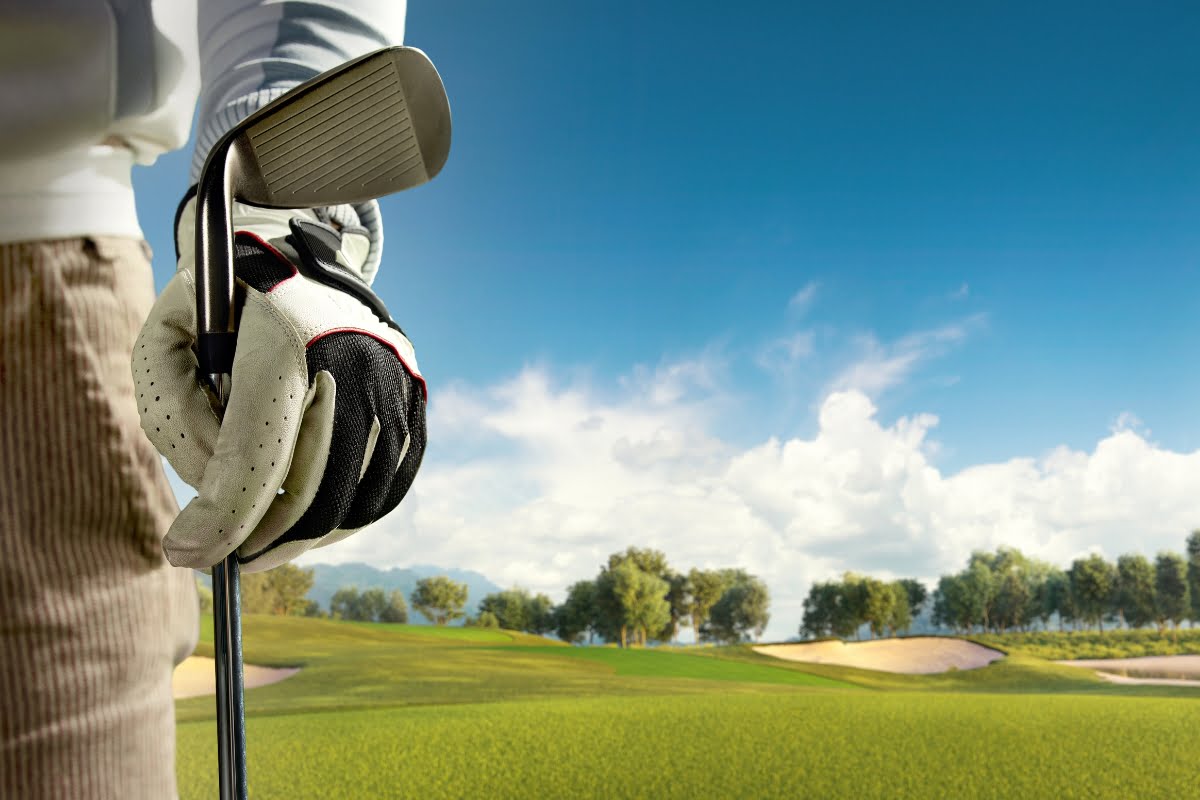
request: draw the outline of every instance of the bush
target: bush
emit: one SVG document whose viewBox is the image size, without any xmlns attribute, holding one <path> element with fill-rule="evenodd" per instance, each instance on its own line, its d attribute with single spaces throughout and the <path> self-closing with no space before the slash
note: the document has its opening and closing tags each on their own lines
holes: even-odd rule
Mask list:
<svg viewBox="0 0 1200 800">
<path fill-rule="evenodd" d="M 499 629 L 500 627 L 499 621 L 495 614 L 489 611 L 483 611 L 477 616 L 467 618 L 464 624 L 468 627 Z"/>
<path fill-rule="evenodd" d="M 1119 630 L 1076 632 L 1043 631 L 1027 633 L 991 634 L 973 635 L 972 640 L 1010 652 L 1051 660 L 1125 658 L 1160 655 L 1200 654 L 1200 629 L 1178 630 L 1176 642 L 1170 632 L 1162 634 L 1153 629 Z"/>
</svg>

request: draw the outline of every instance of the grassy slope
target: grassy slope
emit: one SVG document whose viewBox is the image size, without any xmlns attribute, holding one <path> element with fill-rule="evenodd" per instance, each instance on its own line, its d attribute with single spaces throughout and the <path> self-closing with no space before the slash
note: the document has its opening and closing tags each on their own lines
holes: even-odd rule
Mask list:
<svg viewBox="0 0 1200 800">
<path fill-rule="evenodd" d="M 625 650 L 605 648 L 530 647 L 527 652 L 597 663 L 610 666 L 614 675 L 747 682 L 805 686 L 846 687 L 846 683 L 837 679 L 781 666 L 777 660 L 731 660 L 708 658 L 696 653 L 688 653 L 662 648 Z"/>
<path fill-rule="evenodd" d="M 711 679 L 734 684 L 723 691 L 742 691 L 753 685 L 764 691 L 798 685 L 845 686 L 830 676 L 816 676 L 770 664 L 717 663 L 695 655 L 594 649 L 599 658 L 578 657 L 584 651 L 525 634 L 474 629 L 336 622 L 327 620 L 249 615 L 243 620 L 245 662 L 273 666 L 302 666 L 300 673 L 281 683 L 247 692 L 248 715 L 283 714 L 331 709 L 376 708 L 387 705 L 446 704 L 609 694 L 636 695 L 708 691 Z M 212 698 L 194 698 L 177 702 L 177 720 L 186 721 L 213 718 Z M 198 655 L 211 655 L 211 624 L 204 622 Z"/>
<path fill-rule="evenodd" d="M 1195 789 L 1194 765 L 1188 755 L 1200 749 L 1200 702 L 1181 700 L 1072 696 L 796 691 L 783 695 L 709 693 L 695 696 L 587 697 L 578 699 L 422 707 L 250 719 L 248 726 L 248 767 L 251 797 L 284 798 L 700 798 L 1113 798 L 1192 797 Z M 180 783 L 183 800 L 215 797 L 212 722 L 179 727 Z"/>
<path fill-rule="evenodd" d="M 262 797 L 394 797 L 849 796 L 860 797 L 945 796 L 1181 796 L 1190 774 L 1179 754 L 1200 750 L 1200 691 L 1170 687 L 1120 687 L 1100 682 L 1092 673 L 1017 654 L 984 669 L 933 676 L 904 676 L 841 667 L 786 662 L 754 653 L 749 647 L 635 650 L 569 648 L 527 635 L 469 629 L 339 623 L 312 619 L 249 616 L 244 620 L 246 662 L 304 667 L 296 677 L 246 693 L 251 791 Z M 177 703 L 180 789 L 184 799 L 215 795 L 213 698 L 195 698 Z M 1136 694 L 1185 695 L 1194 700 L 1135 698 Z"/>
</svg>

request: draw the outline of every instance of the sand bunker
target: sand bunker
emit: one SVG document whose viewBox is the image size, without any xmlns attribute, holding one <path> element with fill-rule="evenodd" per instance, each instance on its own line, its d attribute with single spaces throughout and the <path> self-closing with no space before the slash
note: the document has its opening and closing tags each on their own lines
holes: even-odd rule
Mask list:
<svg viewBox="0 0 1200 800">
<path fill-rule="evenodd" d="M 1112 659 L 1090 659 L 1057 661 L 1058 664 L 1081 667 L 1092 668 L 1104 679 L 1112 683 L 1142 685 L 1167 685 L 1200 686 L 1200 655 L 1175 655 Z"/>
<path fill-rule="evenodd" d="M 212 658 L 191 656 L 174 669 L 172 685 L 174 698 L 178 699 L 215 694 L 215 663 Z M 244 664 L 244 686 L 247 690 L 279 682 L 299 672 L 299 668 L 271 668 Z"/>
<path fill-rule="evenodd" d="M 757 652 L 791 661 L 832 664 L 889 672 L 915 674 L 933 674 L 955 669 L 963 670 L 981 668 L 1005 656 L 1002 652 L 959 639 L 940 637 L 912 637 L 847 643 L 838 641 L 757 646 L 753 649 Z"/>
</svg>

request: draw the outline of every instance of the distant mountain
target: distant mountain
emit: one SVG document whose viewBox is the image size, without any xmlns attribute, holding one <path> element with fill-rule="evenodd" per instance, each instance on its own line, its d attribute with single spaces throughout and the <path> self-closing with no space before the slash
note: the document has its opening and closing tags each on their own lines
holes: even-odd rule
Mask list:
<svg viewBox="0 0 1200 800">
<path fill-rule="evenodd" d="M 331 599 L 338 589 L 352 586 L 362 591 L 374 588 L 382 589 L 387 594 L 394 590 L 400 590 L 409 604 L 410 622 L 419 624 L 429 622 L 425 617 L 411 608 L 409 597 L 416 587 L 417 581 L 423 578 L 444 575 L 468 586 L 468 601 L 465 607 L 466 614 L 476 614 L 479 601 L 489 594 L 501 591 L 500 587 L 478 572 L 427 565 L 420 565 L 382 570 L 364 563 L 348 563 L 336 565 L 324 564 L 305 565 L 314 572 L 314 585 L 307 595 L 308 599 L 316 601 L 323 611 L 328 611 Z M 210 577 L 197 571 L 196 575 L 204 585 L 211 587 Z M 462 624 L 461 619 L 453 624 Z"/>
</svg>

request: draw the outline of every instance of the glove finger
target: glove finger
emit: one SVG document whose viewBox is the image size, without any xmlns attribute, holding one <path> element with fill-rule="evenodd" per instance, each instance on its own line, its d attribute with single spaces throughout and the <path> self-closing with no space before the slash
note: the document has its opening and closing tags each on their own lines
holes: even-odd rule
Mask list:
<svg viewBox="0 0 1200 800">
<path fill-rule="evenodd" d="M 340 527 L 360 528 L 377 520 L 379 510 L 387 498 L 393 476 L 405 444 L 403 439 L 404 433 L 393 420 L 384 426 L 378 417 L 374 417 L 372 431 L 379 431 L 376 441 L 368 443 L 365 459 L 354 500 L 346 516 L 341 522 Z"/>
<path fill-rule="evenodd" d="M 164 548 L 172 565 L 200 568 L 215 564 L 239 546 L 266 514 L 288 472 L 307 395 L 308 375 L 304 359 L 304 345 L 286 320 L 276 314 L 258 292 L 248 291 L 242 316 L 232 378 L 232 390 L 211 458 L 205 463 L 196 496 L 179 514 L 164 540 Z"/>
<path fill-rule="evenodd" d="M 426 443 L 424 394 L 418 392 L 413 381 L 406 376 L 405 383 L 408 388 L 407 419 L 403 426 L 404 442 L 385 500 L 377 510 L 372 522 L 385 516 L 397 507 L 409 491 L 422 461 Z M 340 541 L 359 531 L 369 523 L 355 527 L 348 520 L 343 522 L 343 527 L 332 531 L 313 547 L 323 547 Z"/>
<path fill-rule="evenodd" d="M 277 541 L 276 547 L 293 542 L 305 542 L 305 550 L 313 546 L 333 529 L 340 527 L 354 501 L 371 430 L 364 422 L 373 417 L 366 412 L 364 395 L 343 391 L 334 406 L 333 438 L 315 496 L 302 515 Z M 334 387 L 333 392 L 337 393 L 338 382 L 329 372 L 325 372 Z"/>
<path fill-rule="evenodd" d="M 385 501 L 378 510 L 377 519 L 386 515 L 396 508 L 409 491 L 421 464 L 426 446 L 427 438 L 425 423 L 425 401 L 419 387 L 405 374 L 405 383 L 409 400 L 407 407 L 408 412 L 404 427 L 406 437 L 406 446 L 398 464 Z"/>
<path fill-rule="evenodd" d="M 269 569 L 291 560 L 313 546 L 312 541 L 300 540 L 280 542 L 281 537 L 293 528 L 314 501 L 329 457 L 334 430 L 334 414 L 336 406 L 336 384 L 328 371 L 322 371 L 315 374 L 303 414 L 289 471 L 282 484 L 283 492 L 276 495 L 262 519 L 239 548 L 239 559 L 247 572 Z"/>
<path fill-rule="evenodd" d="M 382 351 L 392 358 L 388 368 L 395 364 L 393 351 L 375 339 L 358 333 L 337 331 L 323 337 L 305 352 L 307 368 L 315 374 L 326 372 L 339 398 L 334 405 L 334 429 L 336 433 L 332 440 L 316 494 L 299 519 L 271 545 L 271 550 L 286 546 L 288 552 L 301 552 L 316 545 L 332 531 L 341 527 L 358 493 L 371 439 L 375 437 L 376 401 L 380 381 L 391 375 L 379 362 Z M 263 554 L 254 553 L 249 557 L 256 558 Z"/>
<path fill-rule="evenodd" d="M 132 367 L 141 425 L 148 438 L 185 482 L 194 487 L 200 483 L 204 467 L 211 457 L 216 445 L 220 424 L 196 378 L 197 359 L 192 349 L 195 338 L 195 292 L 193 278 L 189 273 L 179 272 L 171 279 L 151 310 L 134 346 Z"/>
</svg>

